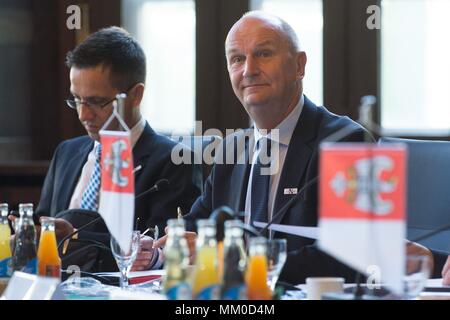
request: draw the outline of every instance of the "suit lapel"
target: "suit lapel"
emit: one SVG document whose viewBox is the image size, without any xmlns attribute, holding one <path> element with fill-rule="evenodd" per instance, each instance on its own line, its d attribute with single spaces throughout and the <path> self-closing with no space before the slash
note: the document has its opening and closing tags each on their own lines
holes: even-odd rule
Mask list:
<svg viewBox="0 0 450 320">
<path fill-rule="evenodd" d="M 62 176 L 59 180 L 60 181 L 58 201 L 58 210 L 62 210 L 69 207 L 70 201 L 81 174 L 82 169 L 86 162 L 89 153 L 93 147 L 94 141 L 90 139 L 66 162 L 63 163 L 64 167 L 59 170 Z M 152 150 L 149 146 L 152 142 L 151 136 L 156 133 L 151 128 L 147 122 L 144 130 L 133 149 L 134 168 L 141 166 L 141 169 L 137 170 L 135 174 L 135 181 L 137 180 L 141 172 L 145 163 L 145 159 L 149 156 L 149 150 Z"/>
<path fill-rule="evenodd" d="M 313 148 L 308 144 L 316 136 L 316 106 L 309 100 L 305 96 L 305 101 L 302 112 L 292 135 L 286 156 L 280 179 L 275 200 L 273 214 L 275 215 L 293 195 L 291 194 L 285 194 L 285 188 L 295 188 L 299 191 L 302 186 L 300 184 L 304 176 L 313 152 Z M 274 223 L 280 223 L 280 222 L 288 210 L 274 219 Z"/>
<path fill-rule="evenodd" d="M 76 186 L 78 182 L 83 167 L 87 160 L 88 154 L 92 150 L 94 142 L 93 140 L 89 139 L 67 162 L 61 162 L 64 167 L 60 172 L 62 172 L 62 176 L 59 180 L 61 184 L 59 190 L 59 194 L 58 198 L 59 206 L 58 205 L 59 211 L 69 207 L 71 198 L 74 192 Z"/>
<path fill-rule="evenodd" d="M 231 176 L 232 185 L 235 185 L 237 187 L 232 189 L 231 199 L 235 199 L 233 209 L 236 211 L 241 211 L 245 210 L 245 202 L 247 191 L 248 181 L 250 169 L 250 164 L 237 164 L 233 170 L 232 177 Z"/>
<path fill-rule="evenodd" d="M 150 156 L 150 150 L 152 150 L 151 143 L 152 145 L 152 135 L 156 134 L 152 128 L 151 128 L 147 122 L 141 135 L 137 141 L 133 149 L 133 154 L 134 170 L 136 170 L 134 177 L 136 182 L 140 176 L 141 172 L 143 172 L 144 166 L 146 162 L 145 160 Z"/>
</svg>

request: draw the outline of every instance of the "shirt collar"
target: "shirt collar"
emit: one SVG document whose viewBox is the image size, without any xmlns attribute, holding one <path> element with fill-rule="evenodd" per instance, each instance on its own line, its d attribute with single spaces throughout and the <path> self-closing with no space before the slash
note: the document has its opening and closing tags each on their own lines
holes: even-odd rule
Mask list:
<svg viewBox="0 0 450 320">
<path fill-rule="evenodd" d="M 131 135 L 131 142 L 133 148 L 140 137 L 145 128 L 146 123 L 145 119 L 141 116 L 141 118 L 136 124 L 130 131 Z M 98 141 L 95 141 L 94 144 L 94 150 L 96 150 L 100 144 Z"/>
<path fill-rule="evenodd" d="M 137 123 L 131 130 L 131 140 L 132 146 L 133 148 L 144 130 L 146 123 L 145 119 L 141 116 L 141 118 Z"/>
<path fill-rule="evenodd" d="M 272 135 L 272 131 L 267 135 L 262 135 L 255 123 L 254 129 L 255 147 L 256 150 L 257 142 L 262 138 L 268 138 L 282 145 L 288 146 L 293 133 L 303 108 L 304 104 L 304 95 L 302 94 L 300 99 L 295 107 L 290 113 L 274 130 L 279 130 L 279 135 Z"/>
</svg>

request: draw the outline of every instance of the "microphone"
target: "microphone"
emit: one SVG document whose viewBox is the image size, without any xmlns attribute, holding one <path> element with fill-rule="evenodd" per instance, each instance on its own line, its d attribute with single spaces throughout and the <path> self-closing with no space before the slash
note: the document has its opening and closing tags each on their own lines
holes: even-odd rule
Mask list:
<svg viewBox="0 0 450 320">
<path fill-rule="evenodd" d="M 241 216 L 242 216 L 240 212 L 236 212 L 227 206 L 221 206 L 213 211 L 209 219 L 216 221 L 216 237 L 218 242 L 223 241 L 224 237 L 224 227 L 225 221 L 230 220 L 241 220 Z M 242 223 L 243 230 L 251 235 L 255 236 L 259 236 L 259 232 L 253 227 L 244 223 Z"/>
<path fill-rule="evenodd" d="M 317 182 L 319 176 L 316 176 L 316 177 L 307 182 L 297 193 L 297 194 L 290 199 L 285 204 L 279 211 L 275 213 L 265 227 L 261 229 L 258 233 L 258 236 L 263 236 L 263 235 L 269 228 L 274 222 L 277 218 L 284 214 L 294 203 L 298 200 L 305 190 L 313 184 Z"/>
<path fill-rule="evenodd" d="M 93 220 L 83 225 L 68 235 L 62 238 L 61 240 L 58 244 L 57 249 L 59 250 L 61 247 L 66 241 L 66 240 L 71 239 L 74 235 L 87 228 L 90 226 L 97 224 L 98 222 L 102 220 L 102 219 L 101 215 Z M 76 208 L 74 211 L 75 212 L 77 212 Z"/>
<path fill-rule="evenodd" d="M 226 206 L 221 206 L 213 211 L 209 219 L 215 221 L 216 223 L 216 237 L 218 242 L 223 241 L 224 237 L 224 225 L 225 221 L 230 220 L 234 220 L 235 218 L 235 213 L 230 207 Z"/>
<path fill-rule="evenodd" d="M 300 197 L 306 189 L 318 181 L 320 175 L 318 175 L 306 183 L 291 199 L 289 199 L 285 204 L 279 211 L 272 215 L 272 217 L 264 228 L 262 228 L 259 232 L 253 228 L 256 232 L 256 236 L 263 236 L 264 234 L 274 222 L 290 208 Z M 325 137 L 321 142 L 335 142 L 340 140 L 348 136 L 354 132 L 354 125 L 348 125 Z"/>
<path fill-rule="evenodd" d="M 136 196 L 135 195 L 135 199 L 139 199 L 141 197 L 147 194 L 149 194 L 163 190 L 169 186 L 169 180 L 167 179 L 160 179 L 149 189 L 143 192 Z"/>
<path fill-rule="evenodd" d="M 359 117 L 358 121 L 362 126 L 367 128 L 371 131 L 374 127 L 374 124 L 372 120 L 372 108 L 376 101 L 376 97 L 372 96 L 365 96 L 361 98 L 361 105 L 359 111 Z M 291 198 L 279 211 L 275 213 L 265 227 L 259 231 L 258 235 L 261 236 L 265 233 L 274 222 L 279 217 L 285 213 L 300 197 L 306 189 L 318 181 L 319 175 L 309 181 L 298 191 L 296 195 Z M 351 125 L 347 125 L 322 139 L 321 143 L 328 142 L 328 143 L 337 142 L 342 139 L 354 133 L 355 126 Z M 368 130 L 364 134 L 365 142 L 372 142 L 373 138 Z"/>
<path fill-rule="evenodd" d="M 95 241 L 92 241 L 95 243 L 89 244 L 87 245 L 78 249 L 63 257 L 62 259 L 68 259 L 73 256 L 84 251 L 89 248 L 96 247 L 94 248 L 99 248 L 103 250 L 110 251 L 111 249 L 105 245 L 99 242 Z"/>
<path fill-rule="evenodd" d="M 169 179 L 159 179 L 152 187 L 136 196 L 135 195 L 135 199 L 137 199 L 145 195 L 154 193 L 163 190 L 168 187 L 169 183 Z M 83 225 L 68 235 L 63 238 L 58 244 L 57 248 L 59 250 L 63 243 L 67 240 L 71 238 L 76 234 L 90 226 L 94 225 L 100 221 L 102 220 L 102 219 L 101 215 L 93 220 Z M 90 211 L 91 210 L 75 209 L 70 209 L 76 212 L 80 210 L 93 212 L 97 214 L 98 214 L 98 212 Z M 71 210 L 67 210 L 65 211 L 69 211 Z"/>
</svg>

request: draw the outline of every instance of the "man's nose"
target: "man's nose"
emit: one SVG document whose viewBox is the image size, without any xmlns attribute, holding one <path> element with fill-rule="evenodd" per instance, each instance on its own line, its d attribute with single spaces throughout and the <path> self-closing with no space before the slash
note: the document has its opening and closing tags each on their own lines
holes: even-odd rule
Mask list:
<svg viewBox="0 0 450 320">
<path fill-rule="evenodd" d="M 245 77 L 251 77 L 255 76 L 259 74 L 259 67 L 257 62 L 253 57 L 250 57 L 246 58 L 243 75 Z"/>
<path fill-rule="evenodd" d="M 92 109 L 87 105 L 85 103 L 81 103 L 78 107 L 78 116 L 80 121 L 85 121 L 93 119 L 94 115 L 94 113 Z"/>
</svg>

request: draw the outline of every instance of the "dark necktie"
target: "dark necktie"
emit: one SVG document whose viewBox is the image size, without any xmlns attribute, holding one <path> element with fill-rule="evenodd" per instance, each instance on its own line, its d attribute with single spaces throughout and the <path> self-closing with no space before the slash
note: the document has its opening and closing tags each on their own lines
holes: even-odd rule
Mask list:
<svg viewBox="0 0 450 320">
<path fill-rule="evenodd" d="M 258 140 L 257 148 L 259 151 L 257 159 L 253 165 L 251 189 L 251 225 L 255 221 L 264 222 L 268 222 L 268 206 L 269 192 L 270 178 L 269 171 L 270 163 L 269 161 L 271 144 L 270 139 L 265 138 Z"/>
</svg>

